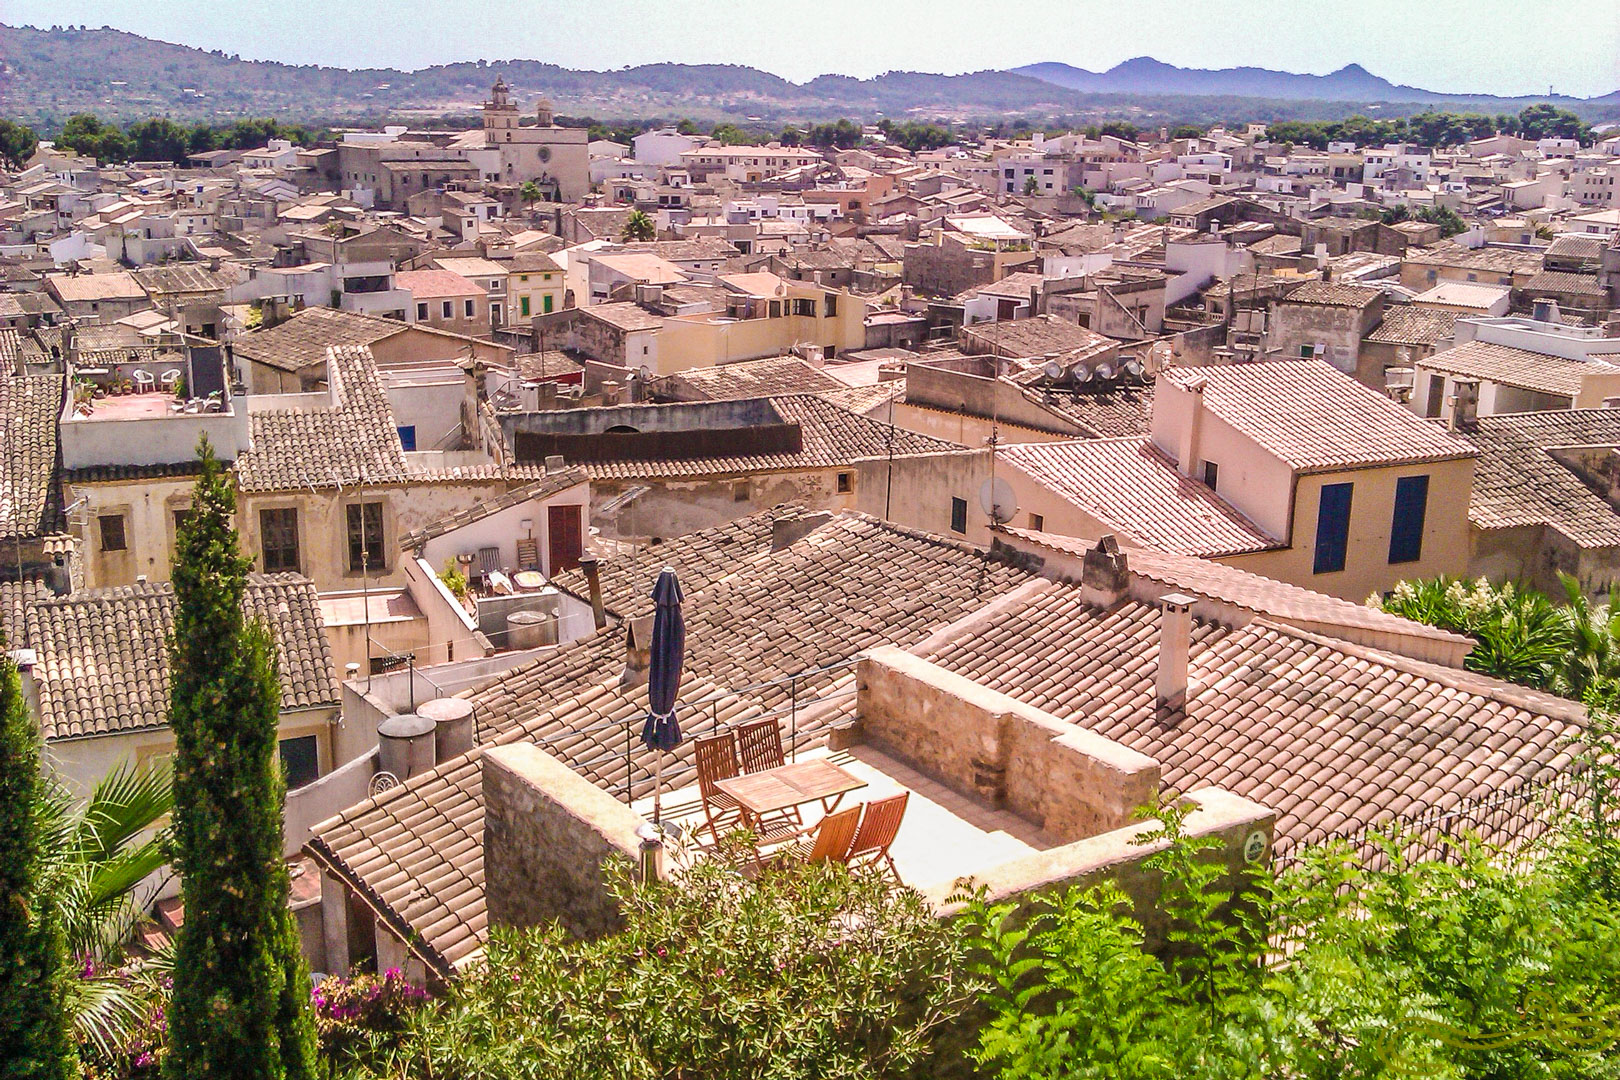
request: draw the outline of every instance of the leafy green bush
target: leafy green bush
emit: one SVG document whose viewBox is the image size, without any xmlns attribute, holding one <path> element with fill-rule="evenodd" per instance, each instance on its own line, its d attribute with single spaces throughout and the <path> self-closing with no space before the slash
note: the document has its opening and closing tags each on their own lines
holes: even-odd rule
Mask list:
<svg viewBox="0 0 1620 1080">
<path fill-rule="evenodd" d="M 1153 1078 L 1273 1077 L 1290 1080 L 1338 1080 L 1345 1077 L 1620 1077 L 1620 905 L 1597 885 L 1591 822 L 1573 814 L 1550 842 L 1516 857 L 1461 837 L 1450 861 L 1414 861 L 1407 840 L 1396 834 L 1382 841 L 1387 869 L 1368 870 L 1344 844 L 1317 849 L 1282 874 L 1232 884 L 1171 816 L 1159 834 L 1170 844 L 1150 862 L 1163 876 L 1168 932 L 1156 943 L 1113 884 L 1041 899 L 1024 923 L 1011 905 L 976 905 L 967 918 L 981 956 L 973 969 L 990 980 L 989 1014 L 975 1058 L 997 1080 L 1084 1077 Z"/>
<path fill-rule="evenodd" d="M 901 1077 L 930 1055 L 934 1036 L 969 1004 L 972 987 L 961 980 L 959 936 L 910 891 L 895 891 L 880 874 L 823 866 L 794 867 L 749 878 L 728 860 L 704 860 L 670 883 L 636 886 L 626 865 L 613 866 L 607 881 L 625 916 L 621 934 L 580 942 L 556 927 L 493 933 L 486 960 L 435 1007 L 418 1012 L 406 1042 L 376 1073 L 396 1077 L 619 1077 L 783 1078 Z"/>
</svg>

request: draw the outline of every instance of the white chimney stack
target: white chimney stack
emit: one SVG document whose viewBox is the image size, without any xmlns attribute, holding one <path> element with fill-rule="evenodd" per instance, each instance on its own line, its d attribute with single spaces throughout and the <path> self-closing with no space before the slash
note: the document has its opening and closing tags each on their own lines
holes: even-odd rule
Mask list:
<svg viewBox="0 0 1620 1080">
<path fill-rule="evenodd" d="M 1178 439 L 1178 467 L 1181 474 L 1190 478 L 1196 476 L 1201 439 L 1201 428 L 1203 423 L 1205 382 L 1201 377 L 1192 381 L 1186 388 L 1189 398 L 1189 411 Z"/>
<path fill-rule="evenodd" d="M 1197 598 L 1173 592 L 1160 598 L 1161 615 L 1156 698 L 1156 708 L 1173 712 L 1183 710 L 1187 698 L 1191 621 L 1191 608 Z"/>
</svg>

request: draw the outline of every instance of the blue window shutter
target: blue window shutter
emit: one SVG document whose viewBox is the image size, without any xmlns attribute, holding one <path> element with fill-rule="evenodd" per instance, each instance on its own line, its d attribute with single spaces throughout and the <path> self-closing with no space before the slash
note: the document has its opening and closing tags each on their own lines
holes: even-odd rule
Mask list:
<svg viewBox="0 0 1620 1080">
<path fill-rule="evenodd" d="M 1412 562 L 1420 560 L 1425 522 L 1429 475 L 1401 477 L 1397 482 L 1388 561 L 1392 564 Z"/>
<path fill-rule="evenodd" d="M 1318 574 L 1342 571 L 1346 565 L 1352 489 L 1353 483 L 1325 484 L 1321 490 L 1315 542 L 1313 572 Z"/>
<path fill-rule="evenodd" d="M 397 429 L 403 450 L 407 452 L 413 452 L 416 448 L 416 434 L 414 425 L 409 426 L 402 426 Z"/>
</svg>

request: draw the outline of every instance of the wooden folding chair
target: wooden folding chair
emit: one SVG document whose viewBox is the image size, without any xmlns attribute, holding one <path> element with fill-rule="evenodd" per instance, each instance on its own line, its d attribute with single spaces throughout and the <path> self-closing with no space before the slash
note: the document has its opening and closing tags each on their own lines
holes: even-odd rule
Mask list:
<svg viewBox="0 0 1620 1080">
<path fill-rule="evenodd" d="M 829 861 L 846 862 L 858 827 L 861 809 L 857 806 L 827 815 L 818 823 L 813 835 L 783 849 L 777 854 L 790 861 L 820 862 Z"/>
<path fill-rule="evenodd" d="M 779 767 L 786 763 L 782 744 L 780 726 L 775 719 L 767 719 L 739 725 L 735 728 L 738 751 L 743 773 L 753 773 Z"/>
<path fill-rule="evenodd" d="M 693 748 L 706 825 L 717 843 L 721 837 L 721 826 L 735 827 L 742 824 L 743 815 L 741 806 L 735 799 L 718 788 L 716 781 L 740 775 L 735 734 L 727 732 L 694 740 Z"/>
<path fill-rule="evenodd" d="M 864 813 L 851 843 L 848 861 L 853 866 L 883 863 L 898 881 L 899 875 L 890 854 L 890 848 L 897 835 L 908 802 L 909 792 L 902 792 L 898 795 L 865 804 Z"/>
</svg>

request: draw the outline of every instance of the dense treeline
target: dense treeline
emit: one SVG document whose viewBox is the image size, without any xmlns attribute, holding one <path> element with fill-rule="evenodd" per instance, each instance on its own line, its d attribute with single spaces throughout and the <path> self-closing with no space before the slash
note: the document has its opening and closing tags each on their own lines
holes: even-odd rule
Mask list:
<svg viewBox="0 0 1620 1080">
<path fill-rule="evenodd" d="M 1270 124 L 1266 132 L 1272 140 L 1323 150 L 1332 141 L 1349 141 L 1361 146 L 1403 141 L 1432 148 L 1450 146 L 1498 134 L 1516 135 L 1531 140 L 1551 137 L 1577 139 L 1584 145 L 1592 143 L 1592 130 L 1578 115 L 1548 104 L 1534 104 L 1515 114 L 1490 115 L 1474 113 L 1430 112 L 1390 119 L 1374 119 L 1359 114 L 1342 120 L 1320 121 L 1288 120 Z"/>
<path fill-rule="evenodd" d="M 59 147 L 108 163 L 132 161 L 162 161 L 185 164 L 188 155 L 216 150 L 246 150 L 265 145 L 269 139 L 282 138 L 304 147 L 313 144 L 316 134 L 303 125 L 268 119 L 243 119 L 221 127 L 206 124 L 186 125 L 165 117 L 140 120 L 121 128 L 89 112 L 70 116 L 53 142 Z M 20 166 L 33 152 L 39 137 L 32 128 L 7 120 L 0 120 L 0 152 L 12 167 Z"/>
</svg>

